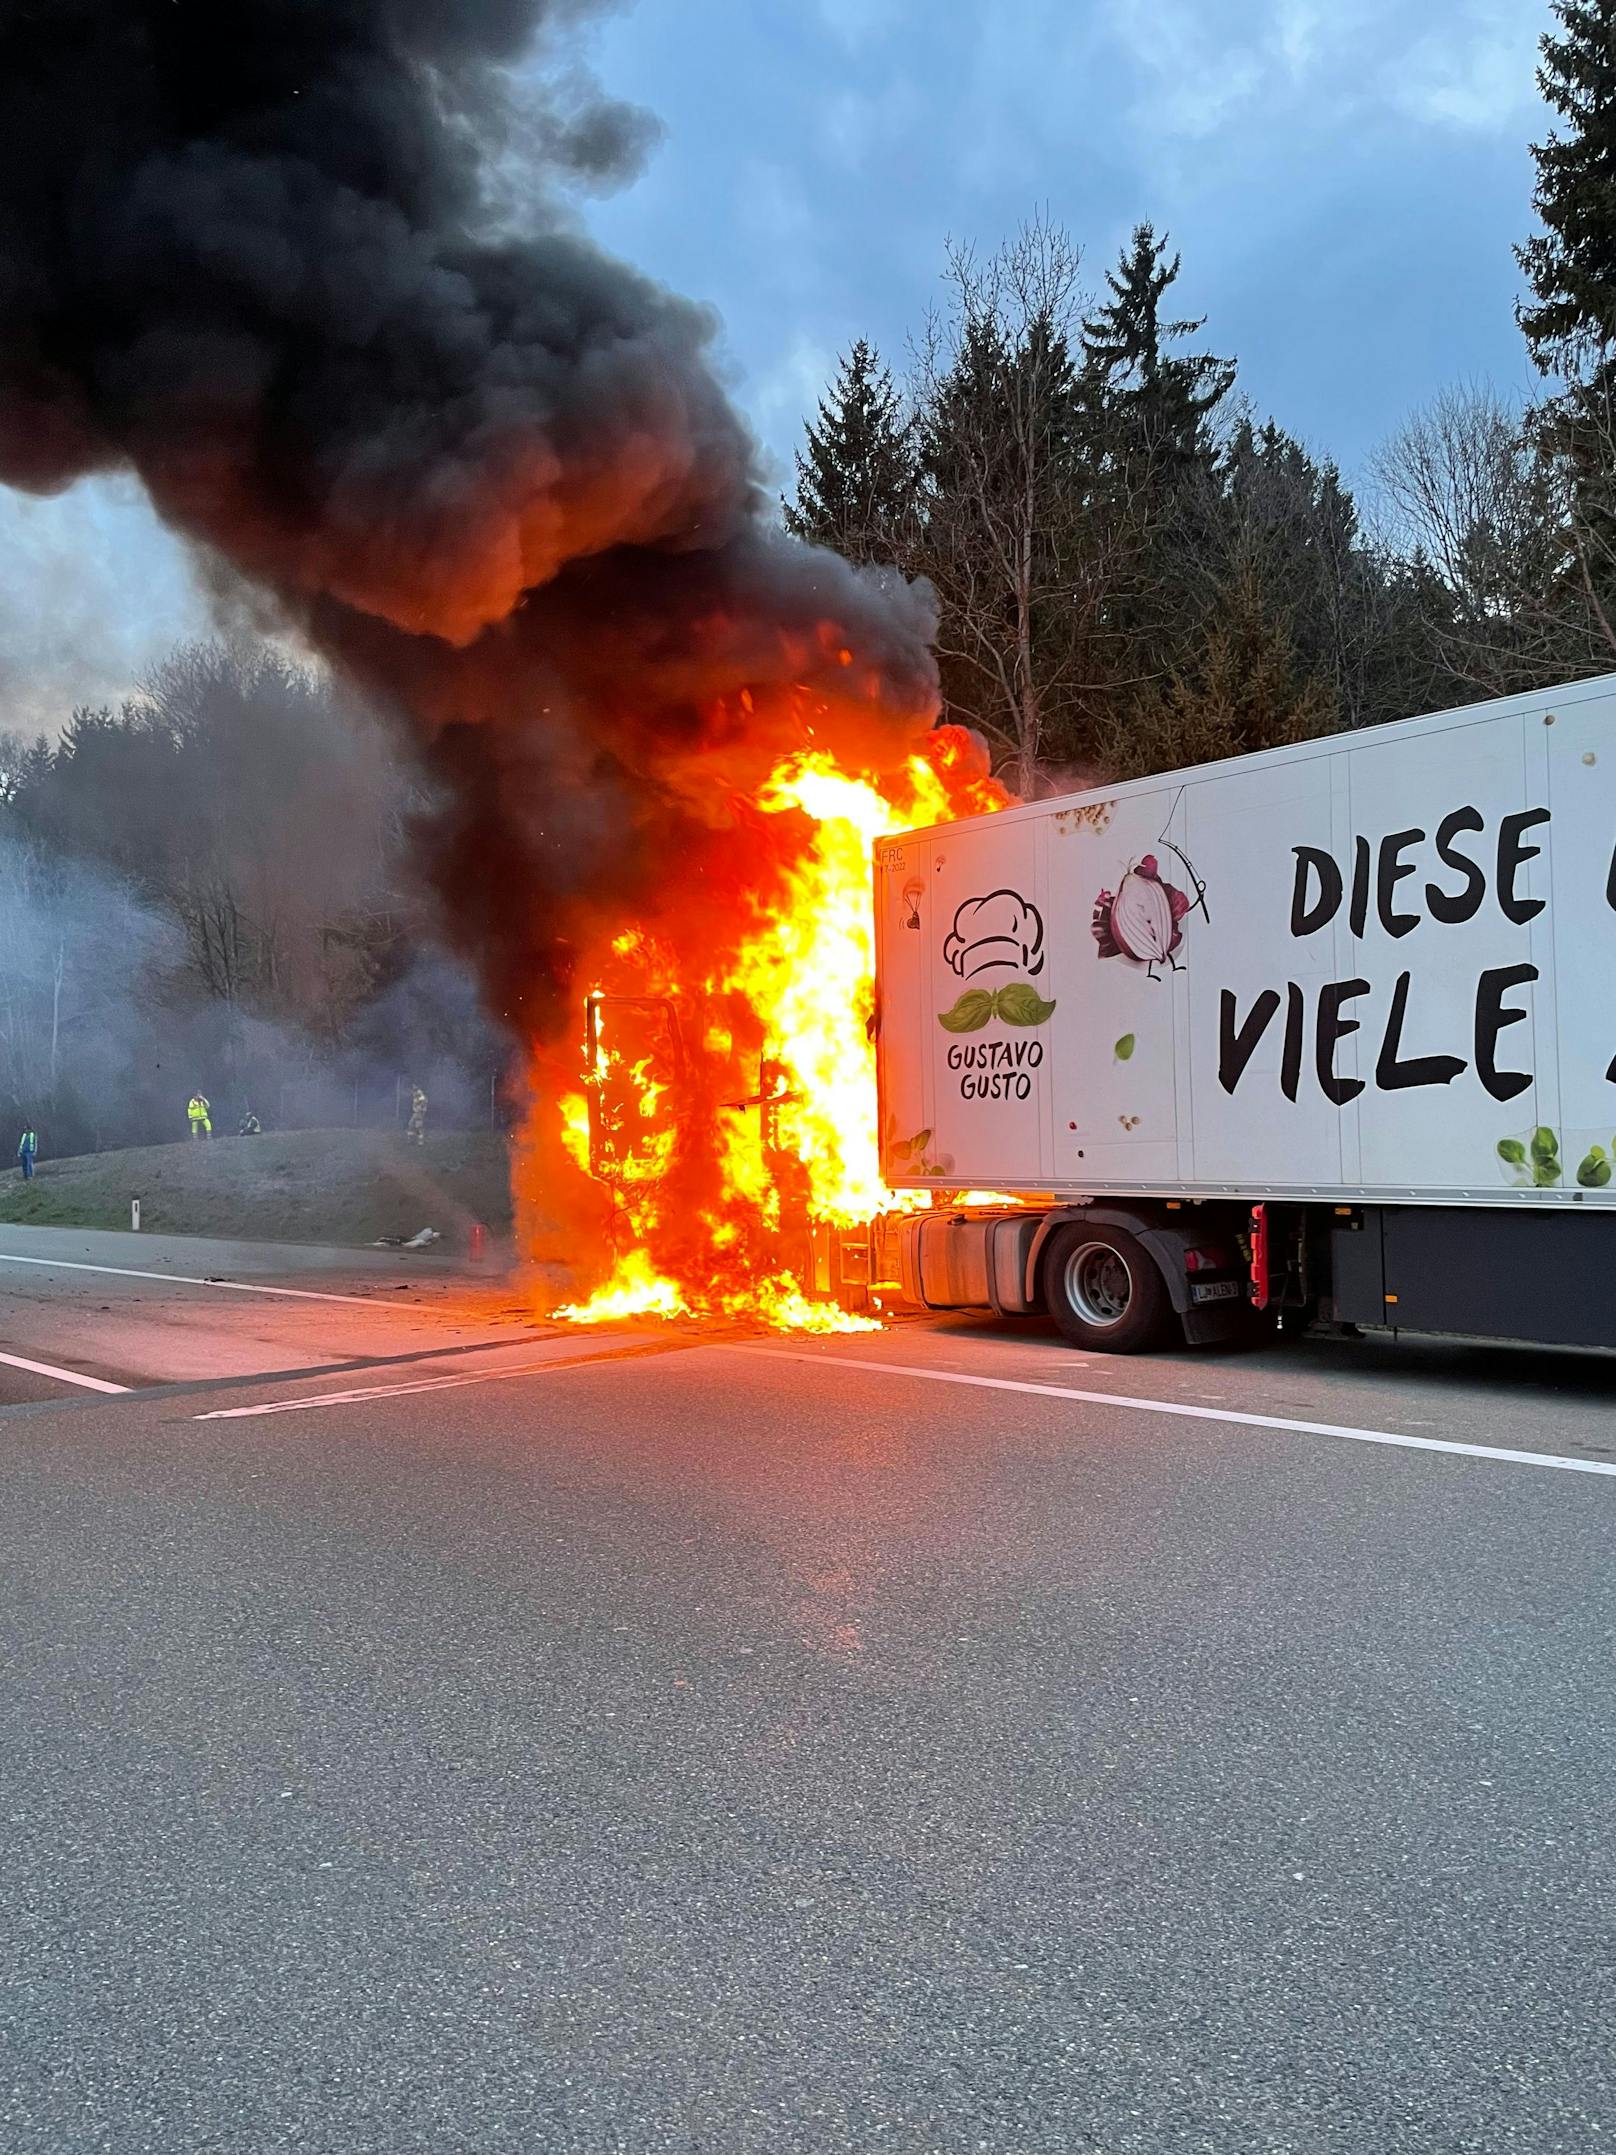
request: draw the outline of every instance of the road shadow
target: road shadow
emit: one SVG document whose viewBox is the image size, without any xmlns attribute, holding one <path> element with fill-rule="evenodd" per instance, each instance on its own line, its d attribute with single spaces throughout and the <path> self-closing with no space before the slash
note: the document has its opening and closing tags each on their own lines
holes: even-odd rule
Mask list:
<svg viewBox="0 0 1616 2155">
<path fill-rule="evenodd" d="M 1118 1366 L 1140 1371 L 1155 1366 L 1177 1370 L 1240 1367 L 1256 1374 L 1471 1389 L 1524 1404 L 1573 1401 L 1616 1407 L 1616 1351 L 1387 1332 L 1351 1337 L 1321 1332 L 1284 1334 L 1263 1342 L 1230 1342 L 1193 1348 L 1181 1345 L 1149 1354 L 1114 1358 Z M 1073 1354 L 1050 1319 L 957 1313 L 918 1320 L 933 1335 L 965 1341 L 997 1340 L 1048 1357 L 1053 1380 L 1062 1362 Z"/>
</svg>

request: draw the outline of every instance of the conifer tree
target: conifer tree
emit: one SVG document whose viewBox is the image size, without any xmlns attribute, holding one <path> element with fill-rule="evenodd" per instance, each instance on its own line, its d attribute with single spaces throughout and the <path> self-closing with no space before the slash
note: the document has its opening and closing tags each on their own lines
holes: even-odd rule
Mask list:
<svg viewBox="0 0 1616 2155">
<path fill-rule="evenodd" d="M 1616 344 L 1616 0 L 1555 0 L 1560 32 L 1543 35 L 1537 81 L 1543 97 L 1565 125 L 1532 149 L 1537 171 L 1534 206 L 1544 229 L 1516 251 L 1535 301 L 1518 309 L 1520 325 L 1540 371 L 1575 374 L 1578 359 Z"/>
<path fill-rule="evenodd" d="M 1148 774 L 1297 742 L 1331 730 L 1337 721 L 1335 700 L 1322 680 L 1302 674 L 1288 628 L 1268 608 L 1257 576 L 1249 570 L 1239 573 L 1206 622 L 1193 659 L 1175 670 L 1114 719 L 1102 747 L 1109 773 L 1118 779 Z"/>
<path fill-rule="evenodd" d="M 1124 420 L 1124 435 L 1154 462 L 1187 465 L 1207 449 L 1207 421 L 1233 385 L 1234 363 L 1206 354 L 1175 352 L 1169 348 L 1204 328 L 1204 319 L 1162 319 L 1162 303 L 1180 271 L 1181 256 L 1166 259 L 1167 240 L 1158 237 L 1149 222 L 1135 228 L 1130 247 L 1106 279 L 1112 298 L 1083 323 L 1083 342 L 1092 397 L 1110 406 Z"/>
<path fill-rule="evenodd" d="M 1213 418 L 1234 383 L 1233 362 L 1182 348 L 1205 324 L 1168 314 L 1166 304 L 1181 265 L 1149 223 L 1139 225 L 1106 283 L 1110 298 L 1082 322 L 1082 387 L 1094 494 L 1118 530 L 1137 534 L 1129 575 L 1112 595 L 1107 614 L 1116 640 L 1115 695 L 1125 710 L 1139 694 L 1148 702 L 1176 668 L 1189 667 L 1202 639 L 1206 555 L 1219 487 Z"/>
<path fill-rule="evenodd" d="M 798 538 L 830 547 L 857 563 L 890 563 L 897 557 L 914 494 L 917 454 L 900 395 L 873 346 L 861 338 L 839 362 L 837 379 L 808 426 L 806 452 L 798 451 L 796 500 L 784 505 L 786 525 Z"/>
</svg>

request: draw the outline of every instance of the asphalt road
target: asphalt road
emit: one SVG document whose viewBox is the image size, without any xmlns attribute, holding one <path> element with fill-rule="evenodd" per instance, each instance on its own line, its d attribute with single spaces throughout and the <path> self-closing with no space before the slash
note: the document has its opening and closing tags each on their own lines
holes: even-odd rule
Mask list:
<svg viewBox="0 0 1616 2155">
<path fill-rule="evenodd" d="M 0 1958 L 0 2145 L 11 2155 L 185 2155 L 204 2150 L 923 2155 L 1358 2155 L 1598 2149 L 1616 2135 L 1610 2032 L 1613 1960 L 1611 1644 L 1616 1368 L 1608 1359 L 1417 1346 L 1282 1346 L 1270 1354 L 1085 1361 L 1037 1327 L 922 1324 L 814 1343 L 530 1331 L 515 1288 L 366 1264 L 235 1251 L 229 1279 L 353 1297 L 322 1303 L 178 1282 L 227 1271 L 219 1252 L 142 1252 L 159 1281 L 59 1269 L 67 1250 L 0 1231 L 0 1352 L 138 1388 L 115 1395 L 13 1371 L 33 1400 L 0 1413 L 0 1805 L 6 1827 Z M 70 1260 L 129 1263 L 130 1237 Z"/>
<path fill-rule="evenodd" d="M 62 1397 L 74 1389 L 130 1388 L 345 1367 L 529 1336 L 534 1329 L 527 1306 L 496 1270 L 465 1271 L 431 1255 L 324 1249 L 98 1231 L 0 1226 L 0 1407 Z"/>
</svg>

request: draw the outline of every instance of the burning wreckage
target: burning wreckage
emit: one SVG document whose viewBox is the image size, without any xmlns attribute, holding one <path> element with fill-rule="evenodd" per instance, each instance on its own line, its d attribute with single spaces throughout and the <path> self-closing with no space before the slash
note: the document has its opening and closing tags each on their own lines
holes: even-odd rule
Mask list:
<svg viewBox="0 0 1616 2155">
<path fill-rule="evenodd" d="M 565 1315 L 589 1320 L 640 1313 L 753 1315 L 792 1328 L 832 1329 L 852 1323 L 884 1283 L 892 1291 L 889 1214 L 929 1204 L 927 1195 L 897 1196 L 882 1174 L 876 1107 L 876 1011 L 872 848 L 878 837 L 964 812 L 998 810 L 1006 800 L 977 741 L 956 727 L 930 731 L 896 771 L 861 776 L 812 749 L 786 757 L 748 801 L 731 803 L 737 830 L 749 836 L 741 882 L 725 915 L 709 914 L 710 886 L 682 892 L 689 924 L 664 900 L 657 925 L 626 924 L 598 956 L 584 1007 L 585 1055 L 564 1038 L 535 1056 L 535 1108 L 517 1181 L 566 1222 L 553 1250 L 575 1262 L 580 1245 L 609 1253 L 610 1268 L 587 1299 L 565 1305 Z"/>
</svg>

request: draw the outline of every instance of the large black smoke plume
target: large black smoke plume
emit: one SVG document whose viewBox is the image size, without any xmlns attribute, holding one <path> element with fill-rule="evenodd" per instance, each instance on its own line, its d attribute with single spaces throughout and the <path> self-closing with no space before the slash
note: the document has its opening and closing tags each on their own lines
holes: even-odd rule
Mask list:
<svg viewBox="0 0 1616 2155">
<path fill-rule="evenodd" d="M 566 41 L 586 8 L 563 0 L 0 0 L 0 481 L 46 492 L 97 469 L 132 468 L 173 527 L 273 596 L 318 648 L 409 721 L 448 803 L 426 842 L 453 928 L 480 966 L 492 1007 L 524 1032 L 546 1024 L 587 926 L 669 875 L 701 876 L 724 820 L 727 791 L 792 744 L 817 699 L 894 755 L 933 707 L 927 598 L 790 543 L 769 527 L 750 442 L 712 372 L 709 316 L 600 254 L 575 228 L 567 191 L 631 166 L 646 141 L 642 118 L 583 90 Z"/>
</svg>

